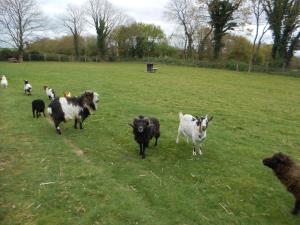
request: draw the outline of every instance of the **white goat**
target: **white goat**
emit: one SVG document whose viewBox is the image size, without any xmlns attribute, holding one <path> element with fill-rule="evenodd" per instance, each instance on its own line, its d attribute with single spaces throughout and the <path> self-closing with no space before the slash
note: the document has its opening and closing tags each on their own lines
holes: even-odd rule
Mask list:
<svg viewBox="0 0 300 225">
<path fill-rule="evenodd" d="M 8 86 L 8 82 L 5 75 L 3 75 L 1 81 L 1 85 L 3 88 L 7 88 Z"/>
<path fill-rule="evenodd" d="M 193 155 L 196 155 L 196 145 L 200 146 L 199 147 L 199 154 L 202 155 L 201 147 L 201 143 L 205 140 L 206 136 L 206 131 L 208 127 L 209 122 L 214 118 L 212 117 L 208 118 L 208 116 L 203 117 L 199 118 L 188 114 L 183 115 L 180 111 L 179 116 L 180 121 L 178 129 L 178 133 L 176 141 L 177 145 L 179 142 L 179 136 L 182 135 L 187 138 L 186 139 L 186 140 L 188 144 L 188 139 L 191 138 L 193 143 Z"/>
<path fill-rule="evenodd" d="M 55 94 L 54 89 L 47 87 L 49 86 L 44 86 L 44 91 L 45 89 L 46 94 L 50 100 L 54 100 L 55 98 Z"/>
<path fill-rule="evenodd" d="M 28 80 L 24 80 L 24 90 L 25 94 L 30 95 L 31 95 L 32 90 L 32 86 L 30 84 Z"/>
</svg>

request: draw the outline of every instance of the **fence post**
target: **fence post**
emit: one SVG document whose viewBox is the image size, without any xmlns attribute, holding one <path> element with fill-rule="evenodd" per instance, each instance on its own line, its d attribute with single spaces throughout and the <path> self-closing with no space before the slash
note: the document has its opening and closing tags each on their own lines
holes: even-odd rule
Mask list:
<svg viewBox="0 0 300 225">
<path fill-rule="evenodd" d="M 85 55 L 85 62 L 87 62 L 87 57 Z"/>
<path fill-rule="evenodd" d="M 28 55 L 29 61 L 31 61 L 31 54 Z"/>
<path fill-rule="evenodd" d="M 236 67 L 236 71 L 239 71 L 239 64 L 237 62 Z"/>
<path fill-rule="evenodd" d="M 267 62 L 266 65 L 266 71 L 268 74 L 269 70 L 269 62 Z"/>
<path fill-rule="evenodd" d="M 44 61 L 46 61 L 46 54 L 44 54 Z"/>
</svg>

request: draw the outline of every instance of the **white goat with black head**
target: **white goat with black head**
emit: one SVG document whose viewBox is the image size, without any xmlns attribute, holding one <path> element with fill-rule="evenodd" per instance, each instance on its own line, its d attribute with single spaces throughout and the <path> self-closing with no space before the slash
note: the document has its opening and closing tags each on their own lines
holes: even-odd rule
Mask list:
<svg viewBox="0 0 300 225">
<path fill-rule="evenodd" d="M 47 87 L 49 86 L 44 86 L 44 90 L 45 90 L 47 97 L 48 95 L 49 100 L 54 100 L 55 98 L 55 94 L 54 89 Z"/>
<path fill-rule="evenodd" d="M 179 143 L 179 139 L 180 135 L 182 135 L 186 138 L 187 144 L 190 137 L 191 138 L 193 143 L 193 155 L 196 155 L 196 145 L 200 146 L 199 147 L 199 154 L 202 155 L 201 146 L 201 145 L 206 138 L 207 134 L 206 132 L 210 121 L 214 118 L 212 117 L 208 118 L 208 116 L 198 118 L 198 117 L 187 114 L 183 115 L 182 113 L 179 113 L 179 119 L 180 121 L 178 129 L 178 133 L 176 141 L 177 145 Z"/>
<path fill-rule="evenodd" d="M 61 122 L 70 120 L 75 119 L 74 129 L 78 128 L 77 127 L 77 122 L 81 123 L 80 124 L 80 129 L 83 129 L 83 121 L 89 116 L 91 111 L 95 111 L 97 108 L 97 104 L 99 101 L 99 95 L 95 92 L 89 91 L 85 91 L 81 96 L 77 97 L 62 97 L 54 99 L 48 106 L 48 114 L 52 117 L 57 133 L 61 135 L 61 131 L 59 125 Z"/>
<path fill-rule="evenodd" d="M 32 86 L 30 84 L 28 80 L 24 80 L 24 90 L 25 94 L 30 95 L 31 95 L 32 90 Z"/>
</svg>

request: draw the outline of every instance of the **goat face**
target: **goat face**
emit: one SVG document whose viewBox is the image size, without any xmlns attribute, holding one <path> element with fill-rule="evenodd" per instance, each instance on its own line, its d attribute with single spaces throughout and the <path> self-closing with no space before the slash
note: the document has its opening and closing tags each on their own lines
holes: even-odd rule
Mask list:
<svg viewBox="0 0 300 225">
<path fill-rule="evenodd" d="M 48 87 L 49 86 L 44 86 L 44 90 L 46 90 Z"/>
<path fill-rule="evenodd" d="M 24 83 L 25 85 L 29 83 L 29 81 L 28 80 L 24 80 Z"/>
<path fill-rule="evenodd" d="M 196 117 L 197 121 L 196 123 L 198 128 L 199 128 L 199 133 L 201 133 L 205 132 L 208 127 L 210 121 L 212 121 L 213 117 L 208 118 L 207 114 L 205 117 L 199 117 L 201 118 Z"/>
<path fill-rule="evenodd" d="M 277 153 L 272 156 L 273 157 L 266 158 L 263 160 L 263 164 L 268 167 L 274 170 L 278 170 L 276 169 L 287 166 L 291 164 L 291 161 L 288 156 L 287 156 L 282 153 Z"/>
<path fill-rule="evenodd" d="M 97 104 L 99 101 L 99 95 L 95 92 L 89 91 L 85 91 L 84 95 L 83 93 L 83 98 L 84 106 L 85 106 L 92 109 L 92 110 L 96 110 L 97 108 Z"/>
<path fill-rule="evenodd" d="M 135 118 L 133 122 L 133 126 L 131 123 L 130 126 L 139 133 L 142 133 L 149 127 L 150 123 L 149 119 L 145 117 L 141 116 L 140 116 L 136 118 Z"/>
</svg>

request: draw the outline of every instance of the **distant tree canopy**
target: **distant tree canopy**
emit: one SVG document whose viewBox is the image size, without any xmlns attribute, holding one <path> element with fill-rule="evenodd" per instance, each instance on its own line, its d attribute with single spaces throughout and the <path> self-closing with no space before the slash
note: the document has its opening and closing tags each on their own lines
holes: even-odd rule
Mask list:
<svg viewBox="0 0 300 225">
<path fill-rule="evenodd" d="M 113 40 L 115 41 L 117 45 L 118 55 L 125 56 L 137 57 L 141 58 L 147 55 L 153 55 L 158 45 L 161 45 L 166 42 L 166 37 L 164 33 L 160 27 L 150 24 L 139 23 L 135 23 L 128 26 L 121 26 L 117 28 L 114 32 L 112 36 Z"/>
<path fill-rule="evenodd" d="M 273 37 L 274 41 L 272 51 L 272 56 L 273 60 L 277 61 L 281 64 L 286 64 L 284 65 L 289 66 L 295 50 L 295 48 L 300 37 L 300 0 L 263 0 L 263 6 L 266 13 L 267 17 Z"/>
</svg>

